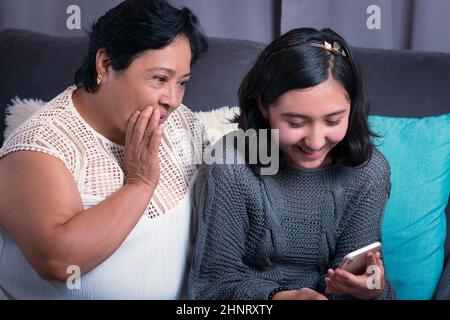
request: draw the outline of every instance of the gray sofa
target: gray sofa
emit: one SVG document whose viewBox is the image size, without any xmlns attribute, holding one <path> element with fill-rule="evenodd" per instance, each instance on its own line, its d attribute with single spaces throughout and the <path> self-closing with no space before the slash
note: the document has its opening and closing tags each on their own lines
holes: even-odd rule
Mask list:
<svg viewBox="0 0 450 320">
<path fill-rule="evenodd" d="M 371 99 L 371 113 L 377 115 L 404 117 L 420 117 L 445 114 L 450 112 L 449 102 L 450 98 L 450 54 L 438 53 L 424 53 L 401 51 L 355 48 L 354 52 L 360 63 L 368 88 Z M 0 30 L 0 146 L 3 142 L 4 120 L 5 116 L 4 111 L 11 98 L 17 96 L 23 98 L 39 98 L 47 102 L 72 83 L 74 74 L 82 59 L 87 46 L 87 38 L 67 38 L 53 37 L 28 31 L 27 30 Z M 194 66 L 190 83 L 184 100 L 185 104 L 195 111 L 205 111 L 220 107 L 237 105 L 237 89 L 243 76 L 265 44 L 246 41 L 214 38 L 210 38 L 210 48 L 206 55 Z M 450 241 L 447 235 L 446 256 L 446 263 L 437 296 L 444 287 L 450 287 Z M 450 215 L 449 204 L 446 209 L 447 220 Z"/>
</svg>

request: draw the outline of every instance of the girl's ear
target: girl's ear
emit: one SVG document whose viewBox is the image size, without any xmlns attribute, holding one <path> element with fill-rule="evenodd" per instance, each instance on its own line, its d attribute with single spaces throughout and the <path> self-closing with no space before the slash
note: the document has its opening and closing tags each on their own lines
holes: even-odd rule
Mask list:
<svg viewBox="0 0 450 320">
<path fill-rule="evenodd" d="M 264 118 L 268 121 L 268 109 L 264 107 L 263 103 L 262 102 L 261 96 L 258 96 L 256 99 L 259 110 Z"/>
</svg>

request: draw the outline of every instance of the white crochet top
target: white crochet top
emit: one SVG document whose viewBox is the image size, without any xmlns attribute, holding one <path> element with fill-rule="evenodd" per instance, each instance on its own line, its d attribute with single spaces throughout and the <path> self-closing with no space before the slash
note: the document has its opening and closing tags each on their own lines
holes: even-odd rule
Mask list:
<svg viewBox="0 0 450 320">
<path fill-rule="evenodd" d="M 0 289 L 10 296 L 16 298 L 79 299 L 128 299 L 173 299 L 180 296 L 188 261 L 191 206 L 190 195 L 191 186 L 197 171 L 197 158 L 202 150 L 203 127 L 187 107 L 180 105 L 166 121 L 161 141 L 159 155 L 161 170 L 160 181 L 141 219 L 116 252 L 99 266 L 81 278 L 81 289 L 70 289 L 64 284 L 42 280 L 26 261 L 19 248 L 6 232 L 0 229 Z M 48 154 L 61 160 L 73 176 L 85 208 L 96 205 L 124 185 L 126 174 L 123 163 L 124 155 L 124 147 L 109 140 L 97 132 L 86 123 L 73 105 L 72 94 L 76 87 L 71 86 L 47 104 L 40 110 L 15 129 L 6 139 L 0 151 L 0 158 L 14 151 L 31 150 Z"/>
<path fill-rule="evenodd" d="M 124 147 L 109 140 L 97 132 L 85 122 L 73 105 L 72 94 L 76 87 L 72 86 L 52 100 L 41 110 L 30 119 L 14 130 L 6 139 L 3 147 L 0 151 L 0 157 L 18 150 L 30 150 L 43 152 L 61 159 L 72 174 L 82 198 L 93 199 L 105 198 L 124 185 L 126 173 L 123 165 Z M 185 196 L 189 184 L 196 169 L 194 156 L 198 153 L 202 146 L 202 128 L 201 124 L 187 107 L 180 105 L 170 116 L 167 120 L 161 142 L 159 157 L 161 166 L 160 182 L 145 212 L 150 218 L 160 215 L 174 207 Z"/>
</svg>

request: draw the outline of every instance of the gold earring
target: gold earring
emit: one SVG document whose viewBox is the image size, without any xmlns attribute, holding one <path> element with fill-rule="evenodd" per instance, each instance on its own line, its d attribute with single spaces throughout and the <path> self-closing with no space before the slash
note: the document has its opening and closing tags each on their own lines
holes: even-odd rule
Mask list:
<svg viewBox="0 0 450 320">
<path fill-rule="evenodd" d="M 100 85 L 101 81 L 102 83 L 103 77 L 100 75 L 98 75 L 96 81 L 97 81 L 97 85 Z"/>
</svg>

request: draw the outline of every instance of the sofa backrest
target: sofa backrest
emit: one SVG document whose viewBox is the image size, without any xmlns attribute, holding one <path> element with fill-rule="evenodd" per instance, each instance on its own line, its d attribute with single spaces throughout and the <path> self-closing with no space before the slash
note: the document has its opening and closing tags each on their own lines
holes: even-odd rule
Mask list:
<svg viewBox="0 0 450 320">
<path fill-rule="evenodd" d="M 371 99 L 371 113 L 379 115 L 409 117 L 419 117 L 442 114 L 450 112 L 450 78 L 447 73 L 450 68 L 450 54 L 442 53 L 429 53 L 389 50 L 354 48 L 355 55 L 360 63 L 362 71 Z M 87 48 L 87 37 L 55 37 L 24 30 L 0 30 L 0 121 L 3 120 L 3 110 L 13 97 L 28 98 L 38 98 L 47 101 L 59 93 L 73 82 L 75 72 L 82 61 Z M 195 111 L 205 111 L 227 105 L 237 105 L 237 90 L 242 79 L 265 45 L 261 43 L 232 39 L 209 38 L 210 48 L 204 57 L 199 60 L 192 70 L 192 77 L 183 102 Z"/>
</svg>

